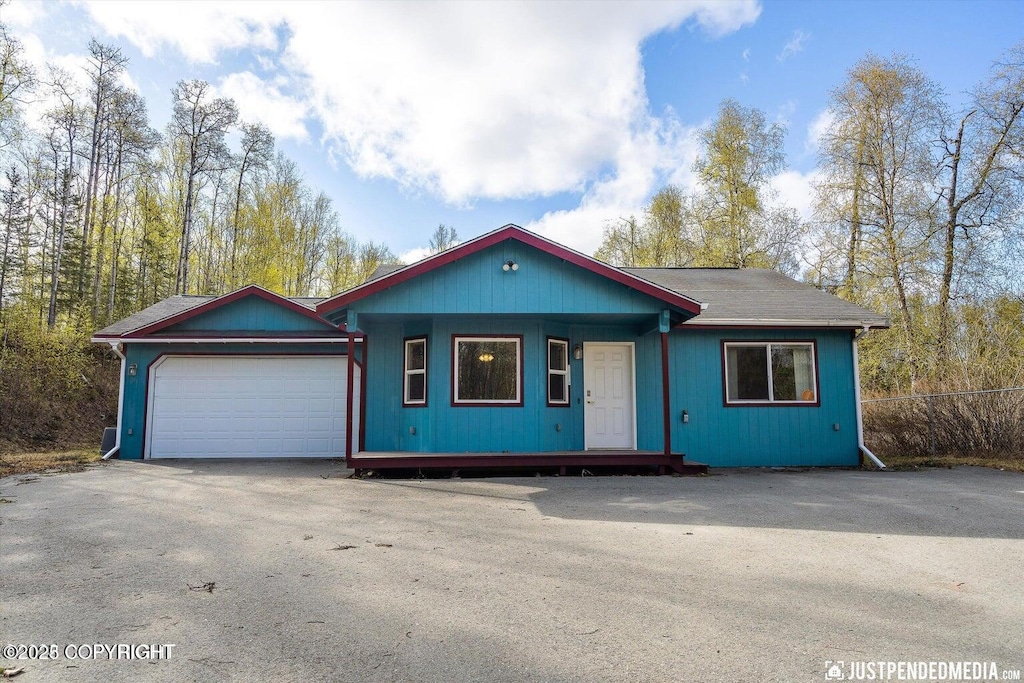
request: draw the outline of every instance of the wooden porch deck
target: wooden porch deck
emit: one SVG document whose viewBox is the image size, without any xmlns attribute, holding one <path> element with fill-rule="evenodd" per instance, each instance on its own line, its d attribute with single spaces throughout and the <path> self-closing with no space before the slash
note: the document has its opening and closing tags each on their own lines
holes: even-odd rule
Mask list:
<svg viewBox="0 0 1024 683">
<path fill-rule="evenodd" d="M 566 474 L 568 468 L 587 467 L 656 467 L 659 474 L 673 473 L 691 475 L 707 474 L 709 467 L 705 464 L 686 460 L 682 454 L 666 455 L 662 452 L 626 450 L 593 450 L 589 451 L 567 451 L 540 453 L 423 453 L 401 452 L 361 452 L 346 459 L 348 466 L 354 470 L 357 476 L 368 470 L 399 469 L 444 469 L 459 470 L 482 469 L 557 469 L 560 474 Z"/>
</svg>

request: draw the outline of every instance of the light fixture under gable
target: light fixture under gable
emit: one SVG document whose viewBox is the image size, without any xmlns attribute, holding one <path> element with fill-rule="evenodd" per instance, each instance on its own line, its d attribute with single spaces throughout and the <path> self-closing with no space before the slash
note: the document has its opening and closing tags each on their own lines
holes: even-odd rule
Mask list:
<svg viewBox="0 0 1024 683">
<path fill-rule="evenodd" d="M 510 270 L 514 272 L 519 270 L 519 264 L 509 258 L 502 266 L 502 270 L 506 272 L 510 271 Z"/>
</svg>

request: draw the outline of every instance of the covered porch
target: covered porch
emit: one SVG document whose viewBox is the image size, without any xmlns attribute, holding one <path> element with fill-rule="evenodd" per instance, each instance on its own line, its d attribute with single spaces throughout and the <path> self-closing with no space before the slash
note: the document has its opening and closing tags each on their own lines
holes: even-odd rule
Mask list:
<svg viewBox="0 0 1024 683">
<path fill-rule="evenodd" d="M 683 475 L 699 475 L 708 473 L 708 465 L 685 459 L 684 455 L 652 451 L 622 450 L 592 450 L 524 453 L 414 453 L 393 451 L 363 452 L 346 458 L 346 464 L 359 476 L 371 471 L 412 469 L 419 470 L 450 470 L 454 472 L 461 470 L 552 470 L 563 476 L 577 469 L 600 468 L 653 468 L 660 475 L 671 473 Z"/>
</svg>

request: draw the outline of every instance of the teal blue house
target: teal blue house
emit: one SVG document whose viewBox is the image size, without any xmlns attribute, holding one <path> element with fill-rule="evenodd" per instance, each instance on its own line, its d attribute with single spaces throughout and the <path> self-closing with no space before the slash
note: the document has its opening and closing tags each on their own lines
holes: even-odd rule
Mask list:
<svg viewBox="0 0 1024 683">
<path fill-rule="evenodd" d="M 866 453 L 861 436 L 856 341 L 871 330 L 888 326 L 883 317 L 777 273 L 755 269 L 617 269 L 511 224 L 408 266 L 381 269 L 368 282 L 326 299 L 286 298 L 252 285 L 221 297 L 175 296 L 95 333 L 94 342 L 108 344 L 123 359 L 116 453 L 121 458 L 345 457 L 353 469 L 642 465 L 685 472 L 711 467 L 852 466 Z"/>
</svg>

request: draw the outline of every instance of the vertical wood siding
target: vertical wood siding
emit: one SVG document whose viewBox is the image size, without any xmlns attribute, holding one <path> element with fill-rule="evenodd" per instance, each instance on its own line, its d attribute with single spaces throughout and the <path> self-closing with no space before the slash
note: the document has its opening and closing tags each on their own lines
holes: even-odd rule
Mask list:
<svg viewBox="0 0 1024 683">
<path fill-rule="evenodd" d="M 666 305 L 654 298 L 516 241 L 507 241 L 368 297 L 352 305 L 358 313 L 391 314 L 529 314 L 562 313 L 633 314 L 659 313 Z M 519 264 L 519 271 L 504 272 L 501 265 L 510 259 Z"/>
<path fill-rule="evenodd" d="M 572 359 L 572 347 L 585 341 L 628 341 L 635 342 L 638 449 L 659 451 L 662 447 L 660 339 L 657 334 L 637 335 L 636 325 L 582 325 L 530 319 L 448 316 L 410 324 L 374 325 L 367 329 L 374 351 L 370 356 L 367 396 L 367 449 L 421 452 L 493 452 L 581 450 L 584 446 L 582 361 Z M 849 331 L 731 331 L 677 330 L 670 335 L 670 378 L 673 451 L 716 467 L 808 466 L 853 466 L 858 462 L 853 391 L 851 343 Z M 821 405 L 816 407 L 724 407 L 722 399 L 721 339 L 761 340 L 816 339 Z M 523 407 L 451 407 L 451 334 L 524 334 Z M 402 338 L 422 334 L 429 335 L 428 408 L 401 407 Z M 549 335 L 570 339 L 570 406 L 546 407 L 546 339 Z M 682 424 L 682 410 L 688 410 L 690 423 Z"/>
<path fill-rule="evenodd" d="M 256 296 L 249 296 L 188 319 L 162 330 L 161 333 L 179 333 L 189 331 L 211 331 L 253 330 L 269 332 L 278 331 L 323 331 L 332 328 L 326 322 L 322 323 L 299 313 Z"/>
<path fill-rule="evenodd" d="M 849 330 L 821 331 L 798 330 L 780 331 L 738 331 L 688 330 L 684 328 L 670 334 L 670 366 L 672 397 L 672 450 L 684 452 L 690 458 L 718 467 L 809 466 L 855 466 L 859 461 L 856 432 L 851 335 Z M 802 340 L 817 340 L 820 406 L 798 407 L 723 406 L 722 339 L 755 341 Z M 680 416 L 685 408 L 690 421 L 685 425 Z M 837 422 L 840 428 L 838 432 L 832 429 Z"/>
</svg>

